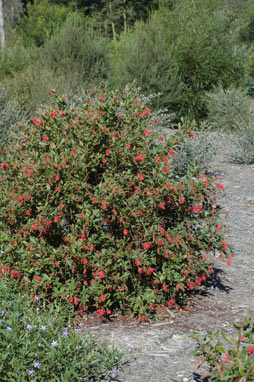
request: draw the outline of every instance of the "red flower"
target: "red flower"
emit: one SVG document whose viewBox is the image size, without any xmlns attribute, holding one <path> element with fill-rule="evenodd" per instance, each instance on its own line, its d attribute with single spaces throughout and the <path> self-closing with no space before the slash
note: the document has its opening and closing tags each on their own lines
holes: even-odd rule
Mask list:
<svg viewBox="0 0 254 382">
<path fill-rule="evenodd" d="M 200 212 L 202 209 L 203 208 L 199 205 L 195 205 L 194 208 L 194 209 L 196 212 Z"/>
<path fill-rule="evenodd" d="M 216 229 L 216 233 L 217 232 L 221 230 L 221 226 L 222 225 L 218 224 Z"/>
<path fill-rule="evenodd" d="M 169 154 L 172 158 L 175 154 L 175 151 L 172 149 L 169 150 Z"/>
<path fill-rule="evenodd" d="M 148 268 L 146 272 L 146 275 L 151 275 L 154 271 L 154 269 L 152 268 Z"/>
<path fill-rule="evenodd" d="M 57 216 L 53 218 L 53 222 L 56 223 L 59 221 L 60 217 L 58 216 Z"/>
<path fill-rule="evenodd" d="M 165 163 L 168 163 L 168 158 L 165 154 L 163 160 Z"/>
<path fill-rule="evenodd" d="M 60 179 L 60 175 L 58 173 L 55 177 L 55 180 L 59 180 Z"/>
<path fill-rule="evenodd" d="M 175 304 L 175 300 L 173 298 L 171 299 L 170 300 L 167 304 L 168 306 L 169 307 Z"/>
<path fill-rule="evenodd" d="M 147 115 L 150 115 L 151 114 L 151 110 L 148 108 L 146 108 L 144 112 L 146 116 Z"/>
<path fill-rule="evenodd" d="M 179 203 L 182 204 L 186 201 L 185 200 L 183 196 L 181 195 L 179 199 Z"/>
<path fill-rule="evenodd" d="M 77 150 L 75 149 L 73 149 L 72 152 L 73 155 L 76 155 L 77 154 Z"/>
<path fill-rule="evenodd" d="M 97 312 L 99 316 L 100 317 L 101 317 L 105 314 L 105 310 L 101 309 L 98 309 Z"/>
<path fill-rule="evenodd" d="M 40 126 L 41 124 L 41 122 L 35 118 L 31 121 L 37 126 Z"/>
<path fill-rule="evenodd" d="M 135 265 L 137 265 L 137 266 L 141 264 L 140 260 L 135 260 Z"/>
<path fill-rule="evenodd" d="M 74 297 L 73 299 L 74 305 L 78 305 L 79 300 L 78 297 Z"/>
<path fill-rule="evenodd" d="M 47 136 L 44 136 L 42 140 L 42 143 L 46 143 L 46 142 L 48 138 Z"/>
<path fill-rule="evenodd" d="M 144 249 L 144 250 L 148 250 L 150 248 L 151 244 L 152 243 L 147 242 L 149 243 L 143 243 L 142 245 Z"/>
<path fill-rule="evenodd" d="M 170 285 L 163 285 L 162 288 L 164 291 L 168 291 L 167 290 L 169 286 Z"/>
<path fill-rule="evenodd" d="M 38 224 L 37 223 L 33 223 L 32 226 L 33 229 L 37 229 Z"/>
<path fill-rule="evenodd" d="M 60 115 L 65 115 L 67 113 L 65 111 L 61 110 L 59 112 Z"/>
<path fill-rule="evenodd" d="M 124 228 L 123 233 L 125 236 L 128 235 L 128 231 L 129 230 L 125 229 Z"/>
<path fill-rule="evenodd" d="M 128 143 L 124 146 L 126 146 L 126 148 L 130 149 L 131 145 L 132 144 Z"/>
<path fill-rule="evenodd" d="M 49 227 L 51 225 L 51 221 L 47 221 L 43 224 L 47 227 Z"/>
<path fill-rule="evenodd" d="M 159 140 L 163 142 L 164 141 L 164 137 L 162 135 L 159 139 L 161 139 Z"/>
<path fill-rule="evenodd" d="M 248 354 L 251 355 L 249 354 L 254 354 L 254 346 L 250 346 L 248 349 Z"/>
<path fill-rule="evenodd" d="M 107 161 L 106 158 L 103 158 L 102 161 L 104 163 L 108 162 Z"/>
<path fill-rule="evenodd" d="M 141 315 L 142 314 L 138 314 L 138 319 L 141 323 L 141 321 L 147 322 L 148 321 L 146 317 Z"/>
<path fill-rule="evenodd" d="M 49 89 L 47 92 L 48 95 L 51 95 L 51 91 Z"/>
<path fill-rule="evenodd" d="M 105 155 L 106 153 L 106 156 L 110 155 L 110 150 L 107 149 Z"/>
<path fill-rule="evenodd" d="M 29 216 L 31 215 L 31 211 L 30 210 L 26 210 L 25 213 L 28 217 Z"/>
<path fill-rule="evenodd" d="M 165 203 L 163 202 L 161 202 L 159 206 L 160 206 L 161 209 L 165 210 Z"/>
<path fill-rule="evenodd" d="M 101 302 L 104 302 L 106 299 L 106 295 L 100 295 L 99 298 Z"/>
<path fill-rule="evenodd" d="M 146 130 L 145 128 L 144 133 L 144 135 L 150 135 L 151 137 L 152 132 L 150 130 Z"/>
<path fill-rule="evenodd" d="M 222 247 L 225 249 L 229 248 L 228 247 L 228 245 L 227 241 L 223 241 L 222 243 Z"/>
<path fill-rule="evenodd" d="M 144 179 L 144 175 L 142 173 L 138 173 L 138 174 L 140 181 L 143 181 Z"/>
<path fill-rule="evenodd" d="M 98 203 L 98 200 L 95 198 L 93 198 L 92 201 L 92 203 Z"/>
<path fill-rule="evenodd" d="M 225 357 L 224 361 L 226 362 L 230 362 L 229 356 L 227 352 L 225 355 Z"/>
<path fill-rule="evenodd" d="M 169 169 L 165 167 L 164 166 L 163 171 L 166 172 L 168 174 L 169 173 Z"/>
<path fill-rule="evenodd" d="M 53 118 L 56 118 L 57 116 L 57 114 L 56 113 L 52 113 L 49 115 Z"/>
<path fill-rule="evenodd" d="M 84 264 L 84 265 L 88 263 L 88 261 L 85 257 L 83 260 L 82 258 L 82 264 Z"/>
<path fill-rule="evenodd" d="M 157 157 L 156 160 L 156 162 L 159 162 L 157 163 L 161 162 L 161 158 L 159 157 Z"/>
<path fill-rule="evenodd" d="M 21 275 L 21 273 L 17 271 L 13 270 L 12 272 L 11 270 L 11 277 L 20 277 Z"/>
<path fill-rule="evenodd" d="M 105 276 L 104 271 L 100 271 L 98 274 L 100 278 L 104 278 Z"/>
<path fill-rule="evenodd" d="M 102 94 L 99 96 L 99 100 L 103 101 L 104 100 L 104 96 Z"/>
<path fill-rule="evenodd" d="M 7 171 L 8 167 L 8 164 L 4 163 L 2 163 L 1 166 L 3 170 Z"/>
<path fill-rule="evenodd" d="M 142 153 L 141 155 L 137 155 L 134 159 L 134 162 L 137 160 L 141 162 L 141 164 L 144 160 L 144 156 Z"/>
<path fill-rule="evenodd" d="M 143 269 L 141 268 L 142 267 L 138 268 L 138 273 L 141 274 L 143 273 Z"/>
</svg>

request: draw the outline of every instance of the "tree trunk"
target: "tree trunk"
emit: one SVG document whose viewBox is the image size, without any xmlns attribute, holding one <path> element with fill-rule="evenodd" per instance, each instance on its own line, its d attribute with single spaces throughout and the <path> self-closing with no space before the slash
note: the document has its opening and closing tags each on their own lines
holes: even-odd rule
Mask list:
<svg viewBox="0 0 254 382">
<path fill-rule="evenodd" d="M 4 1 L 0 0 L 0 34 L 1 44 L 1 48 L 3 49 L 5 45 L 5 35 L 4 24 L 3 7 L 3 2 Z"/>
</svg>

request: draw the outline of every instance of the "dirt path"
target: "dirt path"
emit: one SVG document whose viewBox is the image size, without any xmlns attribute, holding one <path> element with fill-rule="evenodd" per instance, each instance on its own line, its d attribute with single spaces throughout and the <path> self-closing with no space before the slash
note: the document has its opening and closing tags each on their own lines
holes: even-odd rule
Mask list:
<svg viewBox="0 0 254 382">
<path fill-rule="evenodd" d="M 219 200 L 224 210 L 229 212 L 228 218 L 222 216 L 228 226 L 227 241 L 233 245 L 235 256 L 230 267 L 217 258 L 215 276 L 211 279 L 209 288 L 204 288 L 204 296 L 197 297 L 196 303 L 189 312 L 182 312 L 172 315 L 165 316 L 161 321 L 140 325 L 132 321 L 117 321 L 110 324 L 97 322 L 84 328 L 84 333 L 95 334 L 98 340 L 109 344 L 114 343 L 116 347 L 131 352 L 125 358 L 128 363 L 118 374 L 114 380 L 124 382 L 162 382 L 166 381 L 185 382 L 201 381 L 200 377 L 205 370 L 197 370 L 194 365 L 195 359 L 192 355 L 192 351 L 195 347 L 195 343 L 189 336 L 190 331 L 201 332 L 211 331 L 218 329 L 232 332 L 232 322 L 245 317 L 249 309 L 254 311 L 254 181 L 254 165 L 241 165 L 230 162 L 226 139 L 221 143 L 219 152 L 212 162 L 209 170 L 221 178 L 225 191 Z"/>
</svg>

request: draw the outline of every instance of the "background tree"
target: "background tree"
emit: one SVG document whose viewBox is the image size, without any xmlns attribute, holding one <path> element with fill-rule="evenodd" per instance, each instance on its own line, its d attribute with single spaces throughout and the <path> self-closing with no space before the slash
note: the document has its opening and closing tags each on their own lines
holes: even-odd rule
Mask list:
<svg viewBox="0 0 254 382">
<path fill-rule="evenodd" d="M 1 47 L 3 50 L 5 43 L 5 36 L 4 23 L 3 8 L 3 4 L 2 0 L 0 0 L 0 33 L 1 43 Z"/>
</svg>

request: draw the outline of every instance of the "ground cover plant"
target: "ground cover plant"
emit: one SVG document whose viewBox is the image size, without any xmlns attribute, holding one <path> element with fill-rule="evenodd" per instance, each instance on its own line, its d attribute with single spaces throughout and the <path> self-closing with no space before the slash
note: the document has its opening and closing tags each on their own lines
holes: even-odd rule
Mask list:
<svg viewBox="0 0 254 382">
<path fill-rule="evenodd" d="M 232 254 L 223 236 L 223 229 L 218 220 L 220 208 L 215 199 L 216 188 L 224 188 L 217 181 L 195 172 L 179 175 L 171 171 L 171 161 L 184 138 L 192 133 L 193 123 L 187 122 L 179 125 L 177 132 L 167 140 L 155 132 L 156 122 L 153 118 L 149 107 L 132 87 L 127 87 L 122 93 L 104 88 L 92 91 L 84 99 L 83 105 L 76 109 L 69 108 L 65 98 L 55 95 L 55 103 L 42 114 L 20 126 L 9 145 L 0 150 L 0 181 L 0 228 L 1 272 L 17 282 L 22 289 L 49 300 L 58 300 L 70 305 L 81 314 L 85 311 L 97 311 L 99 316 L 109 315 L 113 312 L 127 313 L 144 320 L 153 316 L 157 309 L 177 304 L 187 304 L 193 290 L 199 286 L 213 270 L 210 261 L 210 255 L 217 251 L 230 262 Z"/>
<path fill-rule="evenodd" d="M 254 361 L 253 357 L 254 351 L 254 322 L 253 315 L 250 315 L 241 322 L 237 322 L 233 325 L 236 331 L 236 336 L 230 336 L 222 334 L 218 331 L 213 333 L 211 331 L 202 337 L 195 334 L 190 335 L 197 341 L 198 349 L 193 353 L 200 357 L 200 363 L 206 361 L 210 368 L 210 373 L 206 375 L 211 381 L 224 382 L 236 382 L 234 381 L 249 382 L 254 381 Z"/>
<path fill-rule="evenodd" d="M 105 378 L 116 375 L 122 354 L 113 348 L 108 348 L 101 344 L 97 344 L 94 337 L 81 336 L 82 324 L 73 324 L 71 318 L 67 319 L 62 309 L 56 306 L 46 310 L 38 296 L 33 296 L 33 302 L 23 293 L 17 290 L 17 284 L 2 277 L 0 281 L 0 378 L 2 382 L 18 381 L 23 382 L 34 381 L 41 382 L 48 381 L 75 382 L 100 381 L 101 377 Z"/>
</svg>

